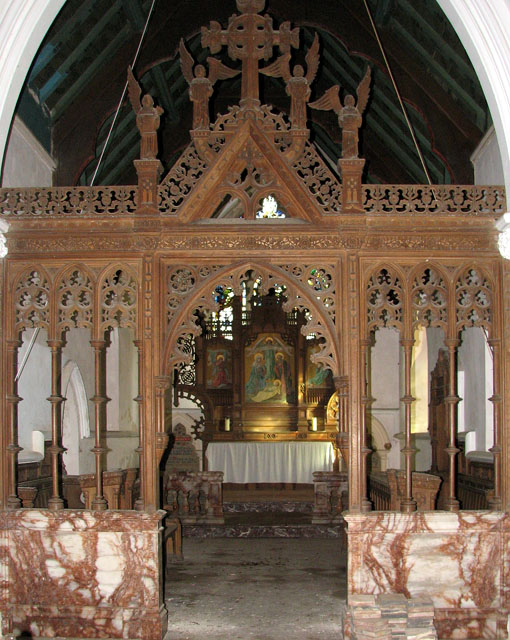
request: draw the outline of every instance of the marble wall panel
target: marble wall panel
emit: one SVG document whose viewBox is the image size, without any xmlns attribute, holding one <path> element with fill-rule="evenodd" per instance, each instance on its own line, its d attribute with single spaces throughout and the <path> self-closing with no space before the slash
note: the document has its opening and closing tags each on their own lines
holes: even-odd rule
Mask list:
<svg viewBox="0 0 510 640">
<path fill-rule="evenodd" d="M 439 638 L 505 638 L 509 604 L 509 577 L 508 563 L 510 556 L 508 515 L 491 512 L 462 512 L 456 513 L 435 511 L 406 514 L 394 512 L 375 512 L 367 514 L 344 514 L 348 525 L 348 594 L 402 593 L 408 598 L 427 594 L 434 601 Z"/>
<path fill-rule="evenodd" d="M 25 509 L 6 513 L 3 528 L 8 537 L 8 581 L 7 610 L 11 616 L 12 632 L 28 632 L 35 636 L 142 638 L 148 640 L 159 640 L 164 632 L 166 617 L 163 605 L 159 556 L 161 545 L 161 522 L 164 512 L 149 514 L 130 511 L 112 511 L 96 512 L 77 510 L 52 511 Z"/>
</svg>

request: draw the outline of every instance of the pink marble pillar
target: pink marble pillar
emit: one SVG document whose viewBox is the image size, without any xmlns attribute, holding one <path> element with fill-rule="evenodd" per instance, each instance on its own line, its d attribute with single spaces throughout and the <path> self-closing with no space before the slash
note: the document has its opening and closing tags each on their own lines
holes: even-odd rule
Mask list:
<svg viewBox="0 0 510 640">
<path fill-rule="evenodd" d="M 166 611 L 163 600 L 160 563 L 162 510 L 151 514 L 141 512 L 57 510 L 23 510 L 0 512 L 0 609 L 3 613 L 1 635 L 28 633 L 33 636 L 137 638 L 144 640 L 161 640 L 166 630 Z"/>
<path fill-rule="evenodd" d="M 352 513 L 343 514 L 348 525 L 348 599 L 358 594 L 402 594 L 407 598 L 429 596 L 434 603 L 434 621 L 439 638 L 506 638 L 510 609 L 510 516 L 499 512 L 477 511 L 443 512 L 436 511 L 411 513 L 377 512 L 368 514 Z"/>
</svg>

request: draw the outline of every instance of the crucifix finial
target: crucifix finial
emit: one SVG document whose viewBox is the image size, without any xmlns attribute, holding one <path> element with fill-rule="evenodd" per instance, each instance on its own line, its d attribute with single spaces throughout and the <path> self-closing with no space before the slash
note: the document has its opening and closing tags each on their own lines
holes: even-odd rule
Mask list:
<svg viewBox="0 0 510 640">
<path fill-rule="evenodd" d="M 291 29 L 289 22 L 282 23 L 279 30 L 273 30 L 272 19 L 267 15 L 259 15 L 265 4 L 265 0 L 237 0 L 237 8 L 244 13 L 240 15 L 234 15 L 230 18 L 227 29 L 223 30 L 218 22 L 212 21 L 209 27 L 202 27 L 202 46 L 209 47 L 211 53 L 218 53 L 223 45 L 227 45 L 230 58 L 242 61 L 242 79 L 241 106 L 250 106 L 254 107 L 260 104 L 259 97 L 259 60 L 267 60 L 272 56 L 274 47 L 278 46 L 282 54 L 288 53 L 291 46 L 297 47 L 299 43 L 299 28 Z"/>
</svg>

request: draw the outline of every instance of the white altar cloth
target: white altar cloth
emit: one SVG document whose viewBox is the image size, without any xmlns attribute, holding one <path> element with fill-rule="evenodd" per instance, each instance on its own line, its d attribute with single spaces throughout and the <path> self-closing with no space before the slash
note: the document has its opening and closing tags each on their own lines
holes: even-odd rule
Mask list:
<svg viewBox="0 0 510 640">
<path fill-rule="evenodd" d="M 277 482 L 296 483 L 313 483 L 313 471 L 329 471 L 333 470 L 334 454 L 333 445 L 329 442 L 236 442 L 232 443 L 209 443 L 206 452 L 209 471 L 222 471 L 224 475 L 223 482 L 236 483 L 273 483 Z"/>
</svg>

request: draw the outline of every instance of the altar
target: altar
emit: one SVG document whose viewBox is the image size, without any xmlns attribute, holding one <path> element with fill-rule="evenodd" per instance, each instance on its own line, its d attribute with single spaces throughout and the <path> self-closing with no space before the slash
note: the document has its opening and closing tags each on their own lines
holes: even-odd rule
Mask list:
<svg viewBox="0 0 510 640">
<path fill-rule="evenodd" d="M 208 470 L 213 471 L 222 471 L 224 475 L 223 481 L 229 483 L 313 483 L 313 471 L 332 471 L 335 456 L 332 442 L 288 442 L 210 442 L 207 448 L 206 455 Z"/>
</svg>

